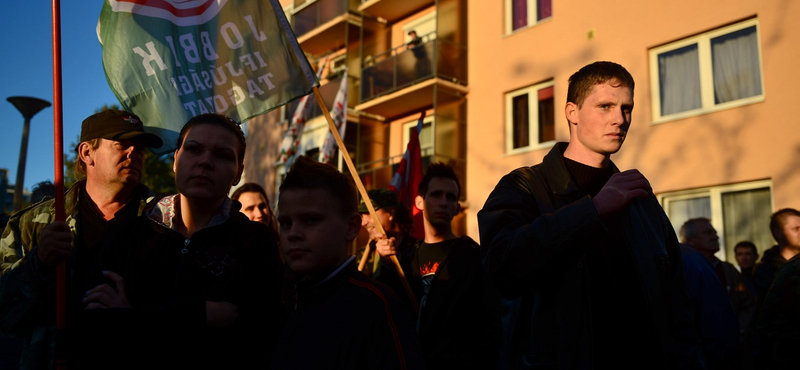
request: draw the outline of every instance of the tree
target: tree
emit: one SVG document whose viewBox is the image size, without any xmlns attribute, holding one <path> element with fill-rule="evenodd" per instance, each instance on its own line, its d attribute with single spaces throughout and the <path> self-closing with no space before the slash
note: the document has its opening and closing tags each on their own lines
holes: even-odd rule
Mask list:
<svg viewBox="0 0 800 370">
<path fill-rule="evenodd" d="M 177 189 L 175 185 L 171 157 L 169 153 L 158 156 L 148 149 L 145 151 L 144 168 L 141 183 L 148 187 L 156 194 L 167 193 L 177 193 Z M 75 141 L 68 147 L 68 151 L 65 155 L 65 189 L 69 188 L 76 182 L 86 175 L 78 176 L 75 169 L 75 162 L 77 160 L 77 153 L 74 149 L 80 141 L 79 135 Z M 117 105 L 103 105 L 96 113 L 108 109 L 120 109 Z"/>
</svg>

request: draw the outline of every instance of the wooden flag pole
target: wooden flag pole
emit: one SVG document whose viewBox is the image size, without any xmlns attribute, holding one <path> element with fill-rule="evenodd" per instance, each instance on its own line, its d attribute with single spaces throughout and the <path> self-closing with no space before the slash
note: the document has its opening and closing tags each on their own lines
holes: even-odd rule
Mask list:
<svg viewBox="0 0 800 370">
<path fill-rule="evenodd" d="M 363 272 L 370 254 L 372 253 L 370 245 L 369 246 L 369 242 L 365 249 L 358 266 L 358 270 Z M 377 223 L 374 217 L 373 219 L 373 223 Z"/>
<path fill-rule="evenodd" d="M 341 154 L 345 161 L 358 190 L 364 201 L 373 220 L 374 225 L 382 235 L 386 236 L 386 233 L 377 217 L 374 207 L 350 157 L 348 152 L 334 123 L 317 87 L 312 88 L 317 102 L 327 121 L 329 128 L 333 134 Z M 390 258 L 397 272 L 415 311 L 419 312 L 418 303 L 404 273 L 399 261 L 394 254 Z M 365 251 L 365 256 L 369 251 L 369 247 Z"/>
</svg>

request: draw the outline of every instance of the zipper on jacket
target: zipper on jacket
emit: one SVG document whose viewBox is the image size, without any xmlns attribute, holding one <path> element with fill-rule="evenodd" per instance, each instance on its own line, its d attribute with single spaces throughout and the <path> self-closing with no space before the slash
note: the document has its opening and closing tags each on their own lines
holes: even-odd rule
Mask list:
<svg viewBox="0 0 800 370">
<path fill-rule="evenodd" d="M 190 242 L 190 240 L 189 239 L 185 239 L 184 244 L 184 246 L 182 250 L 181 251 L 182 254 L 187 254 L 188 252 L 188 246 Z"/>
</svg>

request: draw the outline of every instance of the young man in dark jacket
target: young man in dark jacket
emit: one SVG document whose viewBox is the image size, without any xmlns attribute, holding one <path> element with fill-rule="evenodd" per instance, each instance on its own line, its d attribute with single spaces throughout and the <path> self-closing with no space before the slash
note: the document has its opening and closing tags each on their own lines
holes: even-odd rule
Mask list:
<svg viewBox="0 0 800 370">
<path fill-rule="evenodd" d="M 570 77 L 565 112 L 570 129 L 570 142 L 556 144 L 541 164 L 516 170 L 501 179 L 478 215 L 485 266 L 493 283 L 505 299 L 504 338 L 510 368 L 649 368 L 654 369 L 683 368 L 696 365 L 700 354 L 687 294 L 678 242 L 670 223 L 654 196 L 646 178 L 636 170 L 619 172 L 609 157 L 621 148 L 630 127 L 634 86 L 633 78 L 622 66 L 609 62 L 597 62 L 586 66 Z"/>
<path fill-rule="evenodd" d="M 295 277 L 292 298 L 286 303 L 282 319 L 282 327 L 269 368 L 276 369 L 422 369 L 422 359 L 409 314 L 394 294 L 386 287 L 358 272 L 354 257 L 348 254 L 349 247 L 361 227 L 361 217 L 357 210 L 356 192 L 350 178 L 333 167 L 302 156 L 295 163 L 280 187 L 279 205 L 280 247 Z"/>
<path fill-rule="evenodd" d="M 459 200 L 461 189 L 458 178 L 452 168 L 442 163 L 433 163 L 428 168 L 418 187 L 418 195 L 415 200 L 417 208 L 423 212 L 425 238 L 417 243 L 409 268 L 404 270 L 418 302 L 420 310 L 417 321 L 417 331 L 428 368 L 490 369 L 497 366 L 500 336 L 499 298 L 482 270 L 479 245 L 468 236 L 458 237 L 453 233 L 451 222 L 460 209 Z M 391 243 L 387 256 L 395 252 Z M 397 293 L 402 293 L 402 286 L 396 286 Z"/>
</svg>

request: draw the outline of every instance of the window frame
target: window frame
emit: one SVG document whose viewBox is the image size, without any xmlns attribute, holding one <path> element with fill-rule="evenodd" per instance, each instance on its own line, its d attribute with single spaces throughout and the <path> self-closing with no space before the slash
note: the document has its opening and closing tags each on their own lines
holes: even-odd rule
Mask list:
<svg viewBox="0 0 800 370">
<path fill-rule="evenodd" d="M 722 201 L 724 194 L 745 191 L 750 191 L 768 188 L 770 192 L 770 208 L 774 213 L 774 188 L 771 180 L 757 180 L 753 181 L 685 190 L 661 193 L 656 196 L 658 200 L 667 215 L 669 216 L 669 208 L 670 202 L 705 197 L 709 198 L 711 214 L 710 218 L 713 227 L 717 230 L 720 244 L 720 250 L 714 255 L 721 260 L 730 262 L 734 261 L 734 255 L 727 259 L 725 247 L 724 213 Z M 679 237 L 677 229 L 675 234 Z"/>
<path fill-rule="evenodd" d="M 753 18 L 747 20 L 716 29 L 650 49 L 649 58 L 651 88 L 652 124 L 657 124 L 710 113 L 765 101 L 765 96 L 763 59 L 761 44 L 761 31 L 758 18 Z M 711 40 L 717 37 L 733 33 L 733 32 L 755 26 L 758 54 L 761 90 L 761 94 L 741 99 L 715 104 Z M 701 107 L 694 109 L 662 116 L 661 111 L 660 73 L 658 59 L 659 54 L 697 44 L 700 81 Z"/>
<path fill-rule="evenodd" d="M 420 139 L 420 151 L 422 157 L 429 156 L 433 156 L 434 142 L 433 134 L 435 129 L 435 119 L 434 115 L 427 115 L 423 120 L 423 125 L 430 124 L 430 145 L 423 145 L 421 136 Z M 404 154 L 410 140 L 410 131 L 412 127 L 416 127 L 418 123 L 418 120 L 413 120 L 403 124 L 403 139 L 402 152 Z"/>
<path fill-rule="evenodd" d="M 504 143 L 506 156 L 518 154 L 552 147 L 557 142 L 557 138 L 543 142 L 539 143 L 539 108 L 538 91 L 555 86 L 553 79 L 529 86 L 506 93 L 504 97 L 505 107 L 505 134 Z M 528 94 L 528 146 L 516 148 L 513 147 L 514 118 L 514 112 L 513 99 L 524 94 Z M 557 112 L 554 98 L 554 113 Z M 554 127 L 556 124 L 556 119 L 554 114 Z"/>
<path fill-rule="evenodd" d="M 538 21 L 538 2 L 541 0 L 527 0 L 527 17 L 528 21 L 527 25 L 515 30 L 513 28 L 513 0 L 505 0 L 504 4 L 505 16 L 505 34 L 510 35 L 527 29 L 547 21 L 553 18 L 552 11 L 552 4 L 554 0 L 551 0 L 551 16 Z"/>
</svg>

